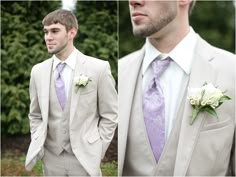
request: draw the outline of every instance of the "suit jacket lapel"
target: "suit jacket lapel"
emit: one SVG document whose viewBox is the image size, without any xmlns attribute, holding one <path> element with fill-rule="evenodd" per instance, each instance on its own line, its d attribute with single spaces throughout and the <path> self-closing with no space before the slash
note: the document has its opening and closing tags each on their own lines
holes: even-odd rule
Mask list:
<svg viewBox="0 0 236 177">
<path fill-rule="evenodd" d="M 74 117 L 76 111 L 79 98 L 81 90 L 81 89 L 76 88 L 73 82 L 74 78 L 78 77 L 82 74 L 86 75 L 86 69 L 85 64 L 86 62 L 85 57 L 81 52 L 77 51 L 76 62 L 75 70 L 74 73 L 71 86 L 72 87 L 71 91 L 72 91 L 71 95 L 71 99 L 70 114 L 70 123 Z"/>
<path fill-rule="evenodd" d="M 190 120 L 192 113 L 192 107 L 186 97 L 185 100 L 183 116 L 183 121 L 182 119 L 180 134 L 178 147 L 175 165 L 174 175 L 185 176 L 193 153 L 194 148 L 197 142 L 198 134 L 199 136 L 201 126 L 204 120 L 204 113 L 200 113 L 195 121 L 193 125 L 190 125 Z M 198 88 L 202 86 L 206 82 L 214 84 L 216 79 L 217 74 L 210 62 L 215 58 L 212 57 L 211 52 L 213 53 L 212 48 L 210 48 L 208 44 L 199 37 L 196 47 L 196 51 L 193 62 L 192 66 L 192 70 L 190 76 L 189 84 L 188 88 Z"/>
<path fill-rule="evenodd" d="M 119 139 L 118 143 L 119 153 L 119 167 L 118 171 L 119 175 L 122 175 L 125 154 L 126 148 L 127 139 L 129 123 L 133 103 L 133 99 L 137 83 L 138 77 L 139 72 L 140 72 L 143 59 L 144 55 L 144 48 L 142 49 L 136 53 L 136 57 L 132 58 L 133 59 L 129 58 L 130 60 L 124 64 L 122 65 L 122 61 L 121 62 L 120 66 L 118 67 L 119 71 L 118 83 L 118 89 L 119 95 L 118 93 L 119 105 L 119 115 L 120 119 L 119 122 L 120 122 L 118 138 Z"/>
<path fill-rule="evenodd" d="M 49 105 L 49 100 L 50 84 L 51 75 L 52 71 L 53 60 L 52 58 L 47 62 L 46 63 L 44 69 L 40 74 L 42 75 L 41 86 L 42 86 L 41 93 L 45 99 L 43 99 L 41 100 L 42 104 L 42 117 L 47 119 L 48 119 Z"/>
</svg>

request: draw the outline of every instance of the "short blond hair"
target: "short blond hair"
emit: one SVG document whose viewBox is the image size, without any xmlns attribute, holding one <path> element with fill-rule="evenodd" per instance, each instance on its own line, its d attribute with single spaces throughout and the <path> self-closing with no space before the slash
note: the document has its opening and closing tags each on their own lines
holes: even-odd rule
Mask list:
<svg viewBox="0 0 236 177">
<path fill-rule="evenodd" d="M 78 22 L 75 16 L 71 11 L 63 9 L 59 9 L 52 12 L 45 16 L 42 22 L 43 25 L 46 26 L 50 26 L 48 25 L 59 23 L 65 26 L 67 31 L 68 31 L 73 28 L 78 29 Z"/>
</svg>

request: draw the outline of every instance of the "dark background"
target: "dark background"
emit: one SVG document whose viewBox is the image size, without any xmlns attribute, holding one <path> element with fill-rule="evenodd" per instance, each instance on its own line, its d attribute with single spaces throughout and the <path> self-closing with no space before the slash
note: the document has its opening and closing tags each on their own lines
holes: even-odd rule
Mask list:
<svg viewBox="0 0 236 177">
<path fill-rule="evenodd" d="M 190 17 L 190 24 L 197 33 L 211 44 L 215 46 L 235 53 L 235 7 L 232 0 L 227 1 L 197 1 L 193 11 Z M 137 50 L 141 48 L 145 41 L 144 39 L 134 37 L 132 33 L 132 29 L 127 1 L 120 1 L 119 4 L 119 59 L 131 52 Z"/>
</svg>

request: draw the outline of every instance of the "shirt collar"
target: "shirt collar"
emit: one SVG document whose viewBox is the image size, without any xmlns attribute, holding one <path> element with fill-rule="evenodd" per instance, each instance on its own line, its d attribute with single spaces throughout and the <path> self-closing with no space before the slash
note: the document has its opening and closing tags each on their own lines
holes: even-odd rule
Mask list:
<svg viewBox="0 0 236 177">
<path fill-rule="evenodd" d="M 65 61 L 62 62 L 61 60 L 56 57 L 56 55 L 53 55 L 53 71 L 55 70 L 57 65 L 60 63 L 65 63 L 73 70 L 75 69 L 76 61 L 76 51 L 78 51 L 74 48 L 72 52 Z"/>
<path fill-rule="evenodd" d="M 161 52 L 160 52 L 152 45 L 148 39 L 149 38 L 146 38 L 146 42 L 144 47 L 145 49 L 145 54 L 142 67 L 142 72 L 143 76 L 144 74 L 148 68 L 149 66 L 155 58 L 161 54 Z"/>
<path fill-rule="evenodd" d="M 189 75 L 190 73 L 193 59 L 194 51 L 197 41 L 197 35 L 191 27 L 189 32 L 181 42 L 169 53 L 169 55 L 185 72 L 185 73 Z"/>
<path fill-rule="evenodd" d="M 186 74 L 190 74 L 191 67 L 193 58 L 194 50 L 197 40 L 197 36 L 191 26 L 189 32 L 177 45 L 174 49 L 167 54 L 163 54 L 163 55 L 167 55 L 171 57 L 180 67 Z M 145 45 L 145 54 L 142 69 L 142 74 L 144 74 L 154 59 L 162 53 L 156 49 L 150 42 L 147 37 Z"/>
</svg>

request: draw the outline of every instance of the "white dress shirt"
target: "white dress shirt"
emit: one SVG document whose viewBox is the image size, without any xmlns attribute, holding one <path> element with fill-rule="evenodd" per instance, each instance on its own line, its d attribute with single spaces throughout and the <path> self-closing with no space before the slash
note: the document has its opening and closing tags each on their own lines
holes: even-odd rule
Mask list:
<svg viewBox="0 0 236 177">
<path fill-rule="evenodd" d="M 61 74 L 62 78 L 63 82 L 64 81 L 66 93 L 66 97 L 68 98 L 69 94 L 69 92 L 71 84 L 71 78 L 75 68 L 76 63 L 76 59 L 77 49 L 74 48 L 73 52 L 71 53 L 65 61 L 62 61 L 59 59 L 54 55 L 53 56 L 53 66 L 54 78 L 55 80 L 58 73 L 56 68 L 59 63 L 66 63 L 66 65 Z"/>
<path fill-rule="evenodd" d="M 165 99 L 165 122 L 166 140 L 169 136 L 173 126 L 173 122 L 176 117 L 182 99 L 185 93 L 185 90 L 187 86 L 191 69 L 194 51 L 195 46 L 197 41 L 197 35 L 191 27 L 190 31 L 184 38 L 172 51 L 167 54 L 162 54 L 152 45 L 148 39 L 146 40 L 145 47 L 145 54 L 142 67 L 142 73 L 143 79 L 142 83 L 143 89 L 143 94 L 145 91 L 150 81 L 153 77 L 153 72 L 151 66 L 152 61 L 159 55 L 168 56 L 173 60 L 165 71 L 160 78 L 160 82 L 163 92 Z"/>
</svg>

